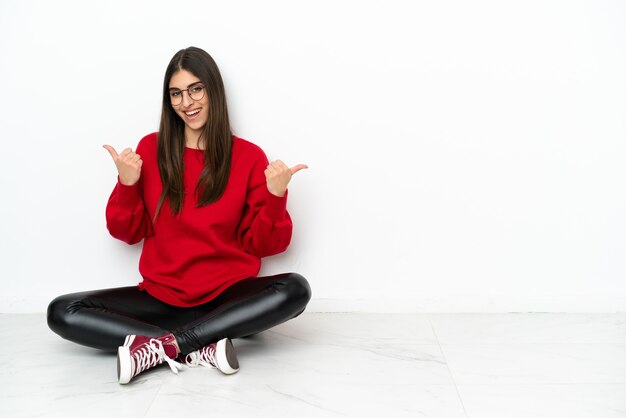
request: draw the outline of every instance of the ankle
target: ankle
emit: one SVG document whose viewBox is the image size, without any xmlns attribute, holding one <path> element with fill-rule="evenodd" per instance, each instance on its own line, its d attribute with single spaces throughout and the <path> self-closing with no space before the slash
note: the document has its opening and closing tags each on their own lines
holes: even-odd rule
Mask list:
<svg viewBox="0 0 626 418">
<path fill-rule="evenodd" d="M 174 335 L 170 333 L 157 338 L 165 346 L 169 346 L 165 350 L 169 358 L 175 358 L 180 352 L 180 348 L 176 339 Z M 170 352 L 175 350 L 175 353 Z"/>
<path fill-rule="evenodd" d="M 173 341 L 173 345 L 174 345 L 176 349 L 176 353 L 177 355 L 181 353 L 181 350 L 177 341 L 174 335 Z"/>
</svg>

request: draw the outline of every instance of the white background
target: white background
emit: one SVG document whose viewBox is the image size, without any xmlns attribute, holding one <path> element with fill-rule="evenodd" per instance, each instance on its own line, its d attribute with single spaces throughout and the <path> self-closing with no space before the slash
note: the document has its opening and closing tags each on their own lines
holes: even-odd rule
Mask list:
<svg viewBox="0 0 626 418">
<path fill-rule="evenodd" d="M 289 252 L 265 260 L 262 274 L 296 270 L 309 279 L 314 295 L 309 310 L 453 312 L 469 311 L 624 311 L 626 304 L 626 164 L 626 1 L 311 1 L 93 2 L 0 0 L 0 130 L 2 137 L 0 228 L 0 312 L 43 312 L 51 298 L 63 293 L 138 283 L 139 245 L 131 247 L 110 237 L 105 226 L 104 207 L 116 180 L 115 166 L 101 144 L 134 148 L 141 137 L 158 129 L 162 76 L 173 53 L 192 44 L 208 51 L 216 59 L 225 80 L 234 133 L 260 145 L 270 158 L 311 165 L 295 176 L 290 187 L 289 209 L 296 226 Z"/>
</svg>

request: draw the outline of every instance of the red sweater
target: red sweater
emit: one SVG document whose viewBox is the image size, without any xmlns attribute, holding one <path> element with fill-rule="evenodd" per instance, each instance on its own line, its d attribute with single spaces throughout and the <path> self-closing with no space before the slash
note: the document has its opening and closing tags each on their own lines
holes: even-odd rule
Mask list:
<svg viewBox="0 0 626 418">
<path fill-rule="evenodd" d="M 182 212 L 173 217 L 167 198 L 163 204 L 156 222 L 152 222 L 162 189 L 162 184 L 157 163 L 157 132 L 142 138 L 136 150 L 143 160 L 140 180 L 134 186 L 124 186 L 118 181 L 109 199 L 106 210 L 107 228 L 112 236 L 132 245 L 145 239 L 138 268 L 144 280 L 138 286 L 165 303 L 177 306 L 190 307 L 210 301 L 227 287 L 242 279 L 256 276 L 260 269 L 260 258 L 282 252 L 286 249 L 291 239 L 292 223 L 286 208 L 287 194 L 283 198 L 272 195 L 267 189 L 264 171 L 268 164 L 267 157 L 259 147 L 247 141 L 233 136 L 232 160 L 230 174 L 224 194 L 216 203 L 196 208 L 194 190 L 203 167 L 203 150 L 184 148 L 184 180 L 185 196 Z"/>
</svg>

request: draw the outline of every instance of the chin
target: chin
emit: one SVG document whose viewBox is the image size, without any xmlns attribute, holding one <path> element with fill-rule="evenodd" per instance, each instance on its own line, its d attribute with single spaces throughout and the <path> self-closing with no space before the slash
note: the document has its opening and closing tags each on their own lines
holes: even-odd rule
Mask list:
<svg viewBox="0 0 626 418">
<path fill-rule="evenodd" d="M 198 122 L 200 123 L 187 124 L 188 127 L 193 130 L 196 131 L 203 129 L 206 124 L 206 122 L 202 123 Z"/>
</svg>

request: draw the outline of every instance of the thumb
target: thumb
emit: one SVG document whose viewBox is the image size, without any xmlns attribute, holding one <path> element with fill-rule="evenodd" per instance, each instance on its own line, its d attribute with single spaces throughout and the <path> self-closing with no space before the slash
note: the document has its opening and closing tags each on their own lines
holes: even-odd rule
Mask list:
<svg viewBox="0 0 626 418">
<path fill-rule="evenodd" d="M 118 155 L 116 151 L 112 146 L 108 145 L 103 145 L 103 149 L 104 147 L 109 153 L 114 160 L 115 160 L 116 157 L 118 157 Z"/>
<path fill-rule="evenodd" d="M 290 169 L 292 175 L 303 169 L 309 168 L 308 167 L 308 166 L 304 164 L 299 164 L 291 168 Z"/>
</svg>

